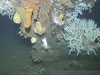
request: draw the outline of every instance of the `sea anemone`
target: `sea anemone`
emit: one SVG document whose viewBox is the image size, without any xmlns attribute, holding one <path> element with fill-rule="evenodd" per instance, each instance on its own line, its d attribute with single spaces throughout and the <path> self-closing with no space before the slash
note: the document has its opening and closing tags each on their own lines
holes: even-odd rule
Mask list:
<svg viewBox="0 0 100 75">
<path fill-rule="evenodd" d="M 48 45 L 47 40 L 48 39 L 44 38 L 42 40 L 42 46 L 46 49 L 48 49 Z"/>
</svg>

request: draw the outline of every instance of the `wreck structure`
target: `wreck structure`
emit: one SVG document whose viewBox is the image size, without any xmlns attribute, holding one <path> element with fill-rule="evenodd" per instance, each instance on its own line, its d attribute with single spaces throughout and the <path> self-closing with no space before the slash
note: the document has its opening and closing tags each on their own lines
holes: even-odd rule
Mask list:
<svg viewBox="0 0 100 75">
<path fill-rule="evenodd" d="M 80 44 L 83 46 L 78 45 L 77 47 L 77 43 L 79 39 L 80 42 L 82 40 L 77 38 L 74 36 L 79 36 L 81 35 L 76 35 L 78 34 L 77 31 L 74 35 L 74 30 L 76 30 L 79 28 L 75 29 L 74 25 L 75 27 L 74 23 L 78 23 L 77 22 L 80 24 L 82 22 L 78 22 L 78 21 L 82 21 L 80 19 L 76 18 L 78 17 L 78 14 L 82 15 L 83 10 L 91 10 L 91 9 L 96 1 L 97 0 L 1 0 L 0 3 L 0 14 L 4 15 L 8 15 L 13 22 L 21 25 L 20 26 L 19 30 L 20 29 L 18 33 L 19 35 L 26 39 L 29 38 L 31 43 L 32 43 L 33 47 L 33 49 L 38 47 L 39 50 L 42 47 L 47 50 L 48 48 L 49 50 L 49 46 L 58 45 L 59 42 L 62 42 L 66 43 L 66 41 L 69 41 L 69 46 L 71 50 L 69 50 L 69 55 L 72 52 L 76 51 L 78 56 L 82 51 L 86 51 L 88 55 L 90 54 L 89 51 L 84 50 L 82 50 L 87 48 L 84 48 L 85 47 L 83 42 Z M 98 36 L 99 38 L 99 34 L 95 33 L 96 37 L 95 38 L 93 41 L 92 40 L 88 41 L 88 44 L 92 44 L 90 42 L 94 42 L 95 39 L 98 39 L 98 40 L 99 42 Z M 90 39 L 92 38 L 90 37 L 86 37 L 91 35 L 86 35 L 85 37 L 85 33 L 82 35 L 83 37 L 84 35 L 85 41 L 87 38 Z M 82 47 L 80 50 L 78 47 L 78 46 Z M 72 40 L 71 41 L 71 36 L 74 39 Z M 100 30 L 98 29 L 97 30 L 98 33 Z M 94 54 L 96 55 L 96 54 L 93 49 Z M 85 20 L 84 22 L 87 23 Z M 77 24 L 76 28 L 78 26 Z M 97 28 L 96 26 L 95 30 Z M 34 54 L 33 52 L 32 56 Z M 90 22 L 93 23 L 95 22 Z M 93 26 L 95 25 L 94 23 Z M 80 25 L 79 27 L 81 27 Z M 85 31 L 84 29 L 84 33 Z M 89 31 L 88 33 L 90 33 Z M 84 28 L 84 25 L 83 26 Z M 74 27 L 71 27 L 72 26 Z M 91 53 L 91 50 L 90 51 Z"/>
</svg>

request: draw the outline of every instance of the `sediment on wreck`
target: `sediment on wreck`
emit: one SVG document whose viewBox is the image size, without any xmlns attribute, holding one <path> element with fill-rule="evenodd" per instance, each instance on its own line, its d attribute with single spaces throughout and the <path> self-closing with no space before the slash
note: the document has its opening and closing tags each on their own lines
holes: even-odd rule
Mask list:
<svg viewBox="0 0 100 75">
<path fill-rule="evenodd" d="M 40 13 L 39 12 L 40 16 L 39 14 L 41 24 L 46 28 L 46 32 L 45 35 L 47 39 L 50 43 L 50 41 L 54 42 L 52 40 L 51 31 L 50 22 L 48 14 L 47 8 L 43 6 L 41 6 Z"/>
</svg>

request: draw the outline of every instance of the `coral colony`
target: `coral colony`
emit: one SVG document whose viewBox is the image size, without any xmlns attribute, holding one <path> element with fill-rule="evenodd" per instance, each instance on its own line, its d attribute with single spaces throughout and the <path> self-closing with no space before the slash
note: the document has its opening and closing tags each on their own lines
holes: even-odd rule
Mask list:
<svg viewBox="0 0 100 75">
<path fill-rule="evenodd" d="M 82 15 L 83 14 L 82 12 L 83 10 L 87 10 L 91 8 L 92 7 L 90 2 L 89 4 L 83 3 L 78 3 L 76 2 L 75 6 L 75 10 L 73 12 L 69 11 L 67 12 L 67 16 L 69 16 L 69 18 L 67 18 L 67 21 L 72 23 L 68 25 L 63 29 L 65 30 L 64 39 L 68 41 L 69 41 L 69 43 L 68 47 L 69 47 L 71 48 L 69 52 L 70 55 L 72 53 L 70 52 L 77 51 L 77 55 L 80 55 L 78 54 L 84 51 L 89 55 L 92 53 L 95 53 L 93 54 L 97 55 L 95 51 L 96 49 L 96 47 L 91 43 L 95 43 L 96 46 L 97 45 L 99 44 L 97 42 L 96 44 L 95 41 L 100 35 L 100 28 L 97 28 L 97 24 L 92 20 L 90 20 L 82 19 L 78 18 L 78 14 Z"/>
<path fill-rule="evenodd" d="M 39 47 L 37 48 L 42 48 L 38 46 L 41 46 L 45 49 L 47 50 L 49 46 L 47 45 L 50 45 L 55 42 L 59 43 L 62 42 L 63 39 L 64 43 L 68 43 L 66 46 L 69 48 L 65 50 L 69 50 L 69 55 L 73 53 L 71 52 L 74 52 L 78 55 L 84 53 L 88 55 L 92 54 L 97 55 L 96 49 L 97 50 L 98 50 L 100 41 L 100 28 L 98 28 L 96 23 L 91 19 L 88 20 L 84 18 L 84 19 L 79 18 L 79 15 L 82 15 L 84 10 L 91 10 L 91 9 L 96 1 L 97 0 L 0 0 L 0 13 L 2 16 L 7 15 L 8 15 L 11 20 L 13 20 L 14 23 L 20 24 L 20 29 L 18 33 L 19 35 L 26 39 L 29 38 L 32 45 L 33 45 L 32 47 L 37 46 Z M 54 41 L 55 40 L 57 41 Z"/>
<path fill-rule="evenodd" d="M 0 0 L 0 13 L 2 16 L 7 15 L 9 16 L 9 19 L 12 19 L 15 12 L 15 10 L 12 4 L 9 0 Z"/>
</svg>

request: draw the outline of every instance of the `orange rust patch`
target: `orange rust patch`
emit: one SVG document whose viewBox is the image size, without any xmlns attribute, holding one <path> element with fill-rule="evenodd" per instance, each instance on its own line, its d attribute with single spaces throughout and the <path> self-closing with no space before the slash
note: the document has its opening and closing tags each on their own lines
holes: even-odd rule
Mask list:
<svg viewBox="0 0 100 75">
<path fill-rule="evenodd" d="M 24 26 L 26 28 L 32 27 L 31 26 L 31 21 L 32 13 L 33 9 L 26 9 L 26 17 L 25 15 L 26 19 L 26 22 Z"/>
</svg>

